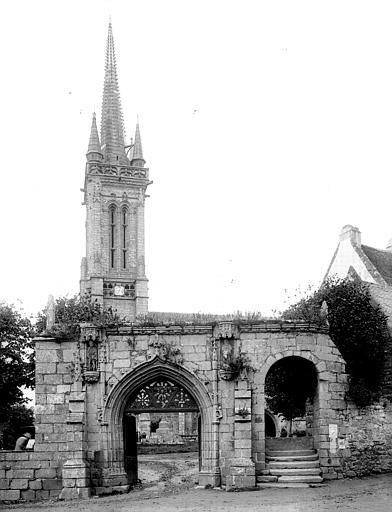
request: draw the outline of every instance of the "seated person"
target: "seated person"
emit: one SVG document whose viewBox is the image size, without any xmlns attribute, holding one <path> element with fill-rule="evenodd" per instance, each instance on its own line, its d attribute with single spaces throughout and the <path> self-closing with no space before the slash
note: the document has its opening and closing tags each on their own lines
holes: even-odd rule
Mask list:
<svg viewBox="0 0 392 512">
<path fill-rule="evenodd" d="M 29 441 L 31 438 L 31 434 L 27 432 L 26 432 L 16 440 L 15 449 L 15 451 L 18 451 L 25 450 Z"/>
</svg>

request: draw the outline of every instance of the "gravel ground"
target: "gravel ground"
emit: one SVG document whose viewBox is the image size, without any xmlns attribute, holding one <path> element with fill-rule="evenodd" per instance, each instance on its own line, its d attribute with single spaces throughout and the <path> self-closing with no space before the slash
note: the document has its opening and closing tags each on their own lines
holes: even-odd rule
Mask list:
<svg viewBox="0 0 392 512">
<path fill-rule="evenodd" d="M 228 492 L 217 490 L 194 489 L 194 483 L 197 478 L 198 462 L 196 455 L 189 454 L 172 454 L 141 456 L 139 460 L 139 475 L 143 485 L 128 494 L 73 502 L 49 502 L 0 506 L 2 510 L 15 510 L 19 512 L 46 512 L 50 511 L 61 512 L 123 512 L 134 511 L 147 512 L 155 509 L 160 512 L 178 511 L 195 512 L 237 512 L 243 510 L 247 512 L 333 512 L 337 511 L 376 512 L 392 512 L 392 474 L 368 477 L 363 479 L 334 481 L 316 488 L 280 489 L 265 489 L 249 492 Z"/>
</svg>

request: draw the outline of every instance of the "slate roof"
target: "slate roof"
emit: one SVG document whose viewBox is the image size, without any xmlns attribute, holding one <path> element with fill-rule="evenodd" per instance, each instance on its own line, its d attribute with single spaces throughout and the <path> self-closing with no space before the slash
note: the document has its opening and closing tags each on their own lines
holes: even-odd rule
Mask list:
<svg viewBox="0 0 392 512">
<path fill-rule="evenodd" d="M 392 252 L 387 251 L 373 248 L 365 245 L 361 245 L 361 248 L 367 257 L 382 277 L 388 284 L 392 286 Z"/>
</svg>

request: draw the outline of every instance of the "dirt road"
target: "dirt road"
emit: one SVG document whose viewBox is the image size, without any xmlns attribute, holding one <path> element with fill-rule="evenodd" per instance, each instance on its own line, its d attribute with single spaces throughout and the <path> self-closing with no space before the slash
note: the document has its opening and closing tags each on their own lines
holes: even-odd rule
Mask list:
<svg viewBox="0 0 392 512">
<path fill-rule="evenodd" d="M 342 480 L 331 482 L 322 487 L 314 488 L 284 489 L 266 489 L 249 492 L 228 492 L 217 490 L 194 489 L 194 483 L 197 472 L 197 458 L 190 453 L 178 458 L 167 455 L 147 456 L 140 462 L 140 475 L 144 486 L 125 495 L 97 498 L 75 502 L 51 502 L 3 506 L 2 510 L 15 510 L 19 512 L 110 512 L 128 512 L 132 511 L 143 512 L 151 511 L 162 512 L 180 511 L 189 512 L 236 512 L 240 511 L 253 512 L 335 512 L 339 511 L 374 512 L 392 512 L 392 474 L 370 477 L 359 480 Z"/>
</svg>

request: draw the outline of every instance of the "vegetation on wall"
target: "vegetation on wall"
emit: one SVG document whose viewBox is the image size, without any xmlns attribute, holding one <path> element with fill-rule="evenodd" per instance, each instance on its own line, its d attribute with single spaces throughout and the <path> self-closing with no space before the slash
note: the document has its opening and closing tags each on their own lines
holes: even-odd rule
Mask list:
<svg viewBox="0 0 392 512">
<path fill-rule="evenodd" d="M 123 319 L 110 307 L 105 309 L 97 301 L 92 302 L 90 296 L 86 295 L 82 296 L 76 295 L 72 297 L 61 297 L 56 299 L 55 306 L 55 324 L 49 329 L 47 329 L 47 316 L 46 311 L 40 312 L 36 327 L 39 333 L 61 338 L 77 338 L 80 333 L 80 324 L 85 322 L 90 323 L 98 327 L 114 327 L 123 323 Z"/>
<path fill-rule="evenodd" d="M 372 298 L 368 285 L 359 281 L 347 279 L 342 280 L 330 279 L 323 283 L 320 288 L 299 301 L 283 313 L 282 318 L 288 320 L 303 320 L 321 325 L 329 325 L 329 335 L 341 353 L 346 362 L 346 369 L 349 376 L 349 385 L 348 396 L 359 406 L 366 406 L 378 399 L 381 391 L 381 378 L 384 361 L 386 345 L 390 340 L 390 335 L 387 323 L 387 317 L 380 307 Z"/>
<path fill-rule="evenodd" d="M 0 303 L 0 448 L 4 449 L 9 447 L 10 440 L 13 436 L 14 429 L 17 429 L 18 418 L 25 424 L 25 419 L 20 417 L 27 411 L 23 404 L 28 401 L 23 393 L 23 387 L 34 388 L 34 350 L 32 338 L 33 334 L 33 327 L 29 319 L 23 316 L 11 305 Z"/>
</svg>

